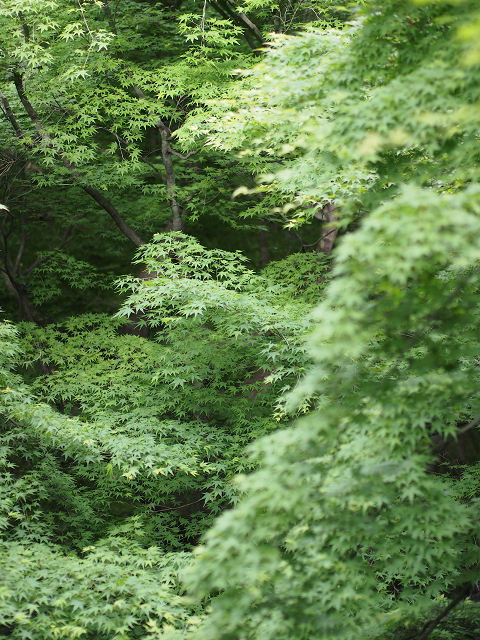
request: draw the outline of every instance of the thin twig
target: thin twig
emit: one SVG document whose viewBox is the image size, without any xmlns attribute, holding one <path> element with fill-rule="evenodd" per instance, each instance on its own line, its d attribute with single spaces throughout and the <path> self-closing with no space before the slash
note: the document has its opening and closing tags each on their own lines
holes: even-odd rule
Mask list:
<svg viewBox="0 0 480 640">
<path fill-rule="evenodd" d="M 66 229 L 60 242 L 58 246 L 54 249 L 53 253 L 55 253 L 62 249 L 65 245 L 73 239 L 73 233 L 71 233 L 73 225 L 69 225 Z M 43 257 L 38 257 L 27 269 L 23 271 L 20 275 L 25 276 L 32 272 L 34 269 L 52 257 L 52 253 L 48 255 Z"/>
<path fill-rule="evenodd" d="M 132 144 L 126 140 L 122 138 L 116 133 L 105 127 L 100 127 L 96 127 L 106 131 L 112 135 L 116 138 L 122 155 L 123 160 L 123 150 L 120 143 L 124 144 L 126 149 Z M 166 179 L 160 171 L 142 155 L 140 159 L 154 170 L 158 174 L 166 185 Z"/>
<path fill-rule="evenodd" d="M 188 159 L 188 158 L 197 153 L 198 153 L 199 150 L 195 150 L 188 152 L 185 156 L 176 151 L 172 150 L 171 149 L 170 153 L 184 160 Z"/>
<path fill-rule="evenodd" d="M 38 357 L 35 358 L 31 360 L 22 362 L 10 361 L 9 364 L 12 364 L 18 366 L 25 366 L 31 364 L 40 360 L 42 356 L 42 353 L 40 349 Z"/>
<path fill-rule="evenodd" d="M 198 500 L 193 502 L 181 505 L 175 507 L 160 509 L 155 509 L 154 512 L 159 513 L 157 512 L 162 512 L 179 509 L 201 502 L 205 498 L 202 498 Z"/>
<path fill-rule="evenodd" d="M 144 157 L 142 155 L 141 159 L 144 163 L 151 167 L 160 177 L 165 184 L 166 184 L 166 179 L 162 173 L 151 163 Z"/>
</svg>

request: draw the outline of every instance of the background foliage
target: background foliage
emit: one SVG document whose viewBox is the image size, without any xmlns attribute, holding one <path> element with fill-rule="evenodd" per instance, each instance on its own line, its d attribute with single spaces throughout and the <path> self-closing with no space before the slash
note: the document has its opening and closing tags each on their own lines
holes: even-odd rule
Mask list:
<svg viewBox="0 0 480 640">
<path fill-rule="evenodd" d="M 0 484 L 0 634 L 15 639 L 181 637 L 227 639 L 375 638 L 457 640 L 480 637 L 478 528 L 480 483 L 479 311 L 480 209 L 478 134 L 480 115 L 480 14 L 475 1 L 369 1 L 341 6 L 327 0 L 288 2 L 215 0 L 210 2 L 129 0 L 108 3 L 38 0 L 6 0 L 0 8 L 1 121 L 0 126 L 0 269 L 4 285 L 0 348 L 1 403 Z"/>
</svg>

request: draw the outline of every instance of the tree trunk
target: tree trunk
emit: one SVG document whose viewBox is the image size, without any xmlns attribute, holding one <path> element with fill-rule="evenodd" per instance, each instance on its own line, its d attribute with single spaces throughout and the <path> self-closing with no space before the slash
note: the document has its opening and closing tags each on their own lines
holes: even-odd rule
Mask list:
<svg viewBox="0 0 480 640">
<path fill-rule="evenodd" d="M 320 218 L 324 223 L 322 237 L 315 251 L 324 253 L 325 255 L 329 255 L 332 250 L 336 236 L 338 232 L 338 229 L 334 223 L 338 219 L 336 215 L 336 209 L 333 203 L 329 202 L 323 209 L 321 213 L 315 215 L 315 217 Z"/>
</svg>

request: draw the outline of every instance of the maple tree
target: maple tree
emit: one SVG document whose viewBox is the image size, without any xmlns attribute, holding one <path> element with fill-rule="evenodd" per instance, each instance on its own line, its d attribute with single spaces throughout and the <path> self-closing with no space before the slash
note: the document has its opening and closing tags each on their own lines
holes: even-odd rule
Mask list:
<svg viewBox="0 0 480 640">
<path fill-rule="evenodd" d="M 480 478 L 478 367 L 479 239 L 478 143 L 480 66 L 480 14 L 474 1 L 367 2 L 340 7 L 329 1 L 282 3 L 262 0 L 193 2 L 6 0 L 0 8 L 1 44 L 1 274 L 5 285 L 0 343 L 1 406 L 0 566 L 0 634 L 14 638 L 261 638 L 355 638 L 461 640 L 479 635 L 479 560 L 477 531 Z"/>
</svg>

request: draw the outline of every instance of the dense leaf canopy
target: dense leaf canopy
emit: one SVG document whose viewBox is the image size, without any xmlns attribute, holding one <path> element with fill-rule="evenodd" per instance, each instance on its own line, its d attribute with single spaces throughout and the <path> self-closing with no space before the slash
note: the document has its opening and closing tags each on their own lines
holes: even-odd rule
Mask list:
<svg viewBox="0 0 480 640">
<path fill-rule="evenodd" d="M 480 558 L 478 532 L 480 485 L 480 169 L 480 9 L 474 0 L 371 0 L 339 6 L 331 0 L 204 0 L 98 0 L 4 0 L 0 7 L 0 272 L 4 285 L 0 331 L 0 635 L 17 640 L 91 639 L 304 640 L 461 640 L 480 637 Z"/>
</svg>

